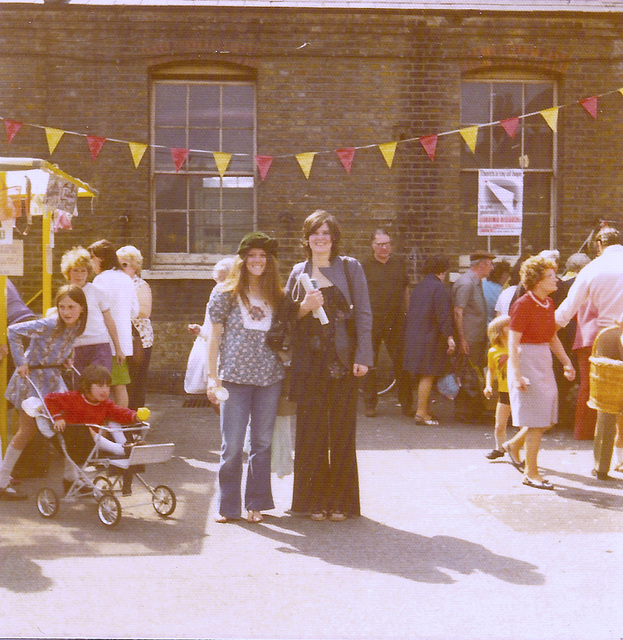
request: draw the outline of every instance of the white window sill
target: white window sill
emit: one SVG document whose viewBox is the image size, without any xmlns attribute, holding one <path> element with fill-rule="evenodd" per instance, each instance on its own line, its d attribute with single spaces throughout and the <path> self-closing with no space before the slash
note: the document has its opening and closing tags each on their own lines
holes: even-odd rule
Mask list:
<svg viewBox="0 0 623 640">
<path fill-rule="evenodd" d="M 185 269 L 171 269 L 143 270 L 141 273 L 141 277 L 146 280 L 181 280 L 194 279 L 205 280 L 212 279 L 212 267 L 208 268 L 205 268 L 193 270 Z"/>
</svg>

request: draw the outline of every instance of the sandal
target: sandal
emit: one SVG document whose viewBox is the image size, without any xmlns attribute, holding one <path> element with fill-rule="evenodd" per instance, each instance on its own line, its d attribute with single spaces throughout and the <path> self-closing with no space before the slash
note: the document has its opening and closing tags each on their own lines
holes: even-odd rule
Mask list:
<svg viewBox="0 0 623 640">
<path fill-rule="evenodd" d="M 523 481 L 524 485 L 534 488 L 546 490 L 554 490 L 554 485 L 546 479 L 539 481 L 533 480 L 526 476 Z"/>
<path fill-rule="evenodd" d="M 417 414 L 415 414 L 414 418 L 416 425 L 437 426 L 439 425 L 439 421 L 437 419 L 433 418 L 432 417 L 428 419 L 421 416 Z"/>
<path fill-rule="evenodd" d="M 334 522 L 341 522 L 346 520 L 346 516 L 343 512 L 335 511 L 330 514 L 329 519 Z"/>
<path fill-rule="evenodd" d="M 260 511 L 250 510 L 249 509 L 247 516 L 247 522 L 252 523 L 258 523 L 262 521 L 263 517 Z"/>
<path fill-rule="evenodd" d="M 523 473 L 525 465 L 525 462 L 521 461 L 514 458 L 512 452 L 505 442 L 502 446 L 502 450 L 509 455 L 510 460 L 512 465 L 519 471 Z"/>
<path fill-rule="evenodd" d="M 318 512 L 312 513 L 310 517 L 312 521 L 323 521 L 325 520 L 327 516 L 326 512 L 322 511 Z"/>
<path fill-rule="evenodd" d="M 224 516 L 218 515 L 220 516 L 215 517 L 215 522 L 218 523 L 224 524 L 232 522 L 236 520 L 238 520 L 238 518 L 232 518 Z"/>
</svg>

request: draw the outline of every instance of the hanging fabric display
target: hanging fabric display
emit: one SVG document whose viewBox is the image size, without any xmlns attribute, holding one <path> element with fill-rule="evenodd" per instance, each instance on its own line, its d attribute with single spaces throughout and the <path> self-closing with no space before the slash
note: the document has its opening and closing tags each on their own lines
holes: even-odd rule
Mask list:
<svg viewBox="0 0 623 640">
<path fill-rule="evenodd" d="M 71 229 L 71 217 L 77 215 L 77 205 L 78 189 L 76 185 L 55 174 L 51 174 L 48 183 L 44 200 L 44 209 L 53 213 L 55 226 L 55 231 L 59 229 Z"/>
</svg>

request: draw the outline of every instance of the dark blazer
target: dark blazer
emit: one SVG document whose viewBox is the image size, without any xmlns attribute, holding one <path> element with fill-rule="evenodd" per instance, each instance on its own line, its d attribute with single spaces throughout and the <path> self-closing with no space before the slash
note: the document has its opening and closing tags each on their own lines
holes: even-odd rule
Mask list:
<svg viewBox="0 0 623 640">
<path fill-rule="evenodd" d="M 354 342 L 350 339 L 345 322 L 340 322 L 336 329 L 335 345 L 339 357 L 344 365 L 351 367 L 354 363 L 373 367 L 374 359 L 371 336 L 372 330 L 372 315 L 369 298 L 366 277 L 361 265 L 355 258 L 338 256 L 331 263 L 329 267 L 320 268 L 321 272 L 340 290 L 353 310 L 356 336 Z M 286 295 L 290 295 L 296 300 L 302 300 L 305 294 L 302 286 L 297 287 L 298 278 L 304 271 L 311 276 L 311 264 L 308 260 L 297 264 L 293 268 L 286 285 Z M 349 279 L 346 274 L 345 268 L 349 269 Z"/>
</svg>

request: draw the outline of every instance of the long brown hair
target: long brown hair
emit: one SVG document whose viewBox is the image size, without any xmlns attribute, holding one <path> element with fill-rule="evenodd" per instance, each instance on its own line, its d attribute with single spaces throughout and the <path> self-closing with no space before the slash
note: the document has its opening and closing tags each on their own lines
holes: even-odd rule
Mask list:
<svg viewBox="0 0 623 640">
<path fill-rule="evenodd" d="M 58 312 L 58 304 L 63 297 L 68 297 L 83 308 L 77 323 L 78 331 L 78 335 L 82 334 L 86 326 L 88 315 L 88 307 L 84 291 L 79 287 L 75 285 L 64 285 L 57 292 L 55 300 L 55 305 L 57 308 L 57 324 L 54 333 L 59 335 L 68 328 Z"/>
<path fill-rule="evenodd" d="M 274 309 L 282 299 L 283 295 L 283 289 L 277 260 L 270 252 L 266 252 L 266 267 L 259 279 L 259 284 L 263 299 Z M 241 300 L 246 307 L 250 307 L 248 295 L 249 287 L 249 276 L 246 264 L 248 258 L 249 252 L 247 252 L 244 257 L 236 256 L 233 267 L 223 285 L 223 291 L 230 291 Z"/>
</svg>

